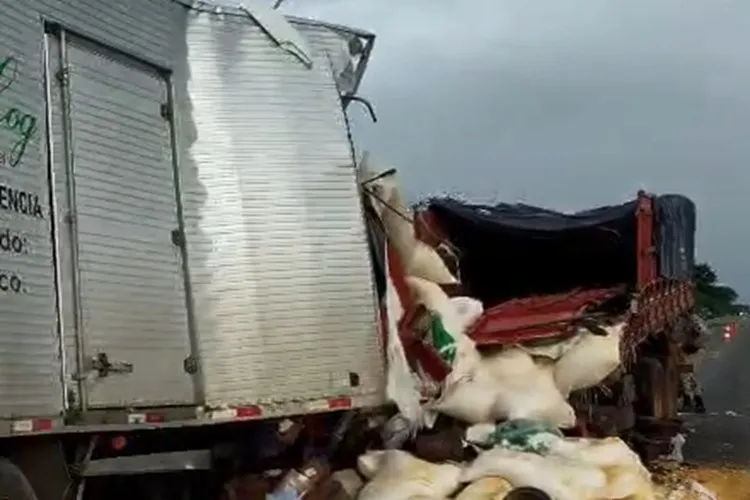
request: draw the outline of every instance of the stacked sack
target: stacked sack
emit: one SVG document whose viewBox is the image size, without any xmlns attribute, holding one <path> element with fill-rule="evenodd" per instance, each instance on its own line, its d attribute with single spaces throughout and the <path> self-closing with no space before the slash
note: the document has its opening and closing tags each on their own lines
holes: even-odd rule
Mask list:
<svg viewBox="0 0 750 500">
<path fill-rule="evenodd" d="M 436 251 L 416 237 L 413 221 L 414 214 L 404 201 L 393 175 L 380 178 L 366 166 L 367 160 L 365 156 L 360 174 L 368 190 L 372 206 L 381 219 L 390 243 L 398 255 L 405 273 L 405 282 L 415 303 L 424 307 L 429 315 L 429 340 L 452 370 L 440 389 L 440 398 L 423 405 L 421 401 L 425 375 L 416 376 L 411 370 L 398 335 L 397 322 L 405 312 L 389 276 L 387 282 L 386 306 L 388 311 L 388 376 L 386 392 L 390 400 L 396 403 L 402 415 L 417 428 L 431 425 L 436 415 L 441 413 L 471 424 L 495 422 L 499 420 L 521 418 L 534 419 L 562 428 L 573 427 L 576 415 L 566 399 L 572 391 L 595 386 L 620 365 L 619 343 L 625 323 L 602 327 L 608 335 L 602 336 L 583 330 L 571 338 L 543 346 L 519 346 L 481 355 L 466 334 L 467 329 L 484 313 L 482 303 L 470 297 L 448 297 L 440 285 L 459 283 L 457 277 L 452 274 Z"/>
<path fill-rule="evenodd" d="M 497 426 L 475 443 L 480 453 L 474 460 L 463 463 L 432 463 L 417 458 L 402 450 L 382 450 L 369 452 L 358 459 L 359 472 L 368 480 L 358 495 L 358 500 L 406 500 L 420 498 L 437 500 L 452 498 L 463 500 L 500 500 L 517 488 L 535 488 L 555 500 L 651 500 L 655 498 L 650 475 L 638 458 L 622 440 L 614 438 L 604 439 L 564 438 L 554 429 L 526 420 L 513 420 Z"/>
</svg>

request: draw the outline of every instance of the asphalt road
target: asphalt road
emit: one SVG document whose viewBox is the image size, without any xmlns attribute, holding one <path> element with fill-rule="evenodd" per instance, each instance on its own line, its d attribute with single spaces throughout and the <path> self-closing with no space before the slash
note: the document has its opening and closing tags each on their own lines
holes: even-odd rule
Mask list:
<svg viewBox="0 0 750 500">
<path fill-rule="evenodd" d="M 750 467 L 750 321 L 741 323 L 734 338 L 728 342 L 723 341 L 720 326 L 713 329 L 713 334 L 706 351 L 697 367 L 698 380 L 702 387 L 707 411 L 706 415 L 683 415 L 690 430 L 684 450 L 686 460 L 693 462 L 703 462 L 744 466 Z"/>
</svg>

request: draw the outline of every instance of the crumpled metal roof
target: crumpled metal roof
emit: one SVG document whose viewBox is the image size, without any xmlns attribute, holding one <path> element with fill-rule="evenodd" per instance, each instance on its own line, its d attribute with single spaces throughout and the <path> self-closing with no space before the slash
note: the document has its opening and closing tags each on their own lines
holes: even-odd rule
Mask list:
<svg viewBox="0 0 750 500">
<path fill-rule="evenodd" d="M 372 50 L 375 37 L 373 33 L 360 29 L 313 19 L 284 15 L 279 13 L 307 39 L 308 32 L 316 28 L 327 30 L 339 36 L 341 41 L 331 40 L 322 40 L 318 37 L 312 41 L 323 45 L 323 49 L 328 53 L 342 94 L 352 96 L 356 94 L 364 75 Z M 253 19 L 283 48 L 289 51 L 306 63 L 310 61 L 305 43 L 298 40 L 288 40 L 286 46 L 283 40 L 284 36 L 275 32 L 273 26 L 268 26 L 269 22 L 273 24 L 273 13 L 277 12 L 272 7 L 274 2 L 269 0 L 263 4 L 256 2 L 249 6 L 245 2 L 232 0 L 168 0 L 196 10 L 248 17 Z"/>
</svg>

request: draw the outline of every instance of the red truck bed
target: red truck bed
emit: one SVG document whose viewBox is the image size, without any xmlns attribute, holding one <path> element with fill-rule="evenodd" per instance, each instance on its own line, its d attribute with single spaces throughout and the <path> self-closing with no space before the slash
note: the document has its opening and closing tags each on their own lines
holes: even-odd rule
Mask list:
<svg viewBox="0 0 750 500">
<path fill-rule="evenodd" d="M 675 243 L 692 258 L 692 235 L 694 224 L 690 225 L 692 203 L 685 198 L 670 201 L 677 223 L 673 225 L 664 213 L 658 222 L 654 196 L 640 192 L 635 200 L 627 204 L 568 215 L 524 205 L 507 205 L 489 208 L 463 205 L 433 204 L 418 215 L 416 223 L 418 237 L 435 248 L 447 242 L 461 255 L 462 282 L 471 296 L 479 298 L 485 305 L 485 313 L 470 329 L 468 334 L 480 348 L 565 336 L 583 319 L 590 317 L 605 303 L 619 301 L 619 312 L 628 322 L 624 343 L 624 356 L 651 333 L 659 332 L 693 307 L 692 287 L 689 274 L 692 270 L 692 260 L 682 269 L 668 268 L 657 247 L 661 245 L 663 254 L 670 251 L 658 225 L 672 224 L 670 231 L 683 239 Z M 429 344 L 414 335 L 412 329 L 415 309 L 403 279 L 403 272 L 397 255 L 389 248 L 387 253 L 388 269 L 406 312 L 399 325 L 401 338 L 410 362 L 421 367 L 432 378 L 441 382 L 450 370 Z M 498 261 L 495 276 L 509 276 L 507 290 L 493 289 L 493 284 L 483 281 Z M 503 242 L 526 241 L 525 246 L 514 253 L 503 246 Z M 498 209 L 505 218 L 498 223 L 487 213 Z M 528 294 L 529 287 L 539 287 L 548 292 L 541 295 Z M 524 260 L 529 254 L 534 259 L 548 259 L 539 266 L 532 260 Z M 557 256 L 550 249 L 568 249 Z M 539 275 L 535 275 L 537 267 L 546 267 Z M 579 284 L 575 282 L 578 275 L 584 276 Z M 557 273 L 554 266 L 560 266 L 562 272 Z M 494 240 L 497 248 L 490 248 Z"/>
</svg>

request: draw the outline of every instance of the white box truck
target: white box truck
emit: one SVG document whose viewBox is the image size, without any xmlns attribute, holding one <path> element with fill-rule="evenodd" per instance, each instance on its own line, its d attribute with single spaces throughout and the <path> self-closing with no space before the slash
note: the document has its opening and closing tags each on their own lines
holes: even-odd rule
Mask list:
<svg viewBox="0 0 750 500">
<path fill-rule="evenodd" d="M 84 497 L 92 477 L 140 476 L 152 472 L 212 469 L 214 446 L 272 418 L 376 407 L 384 402 L 384 361 L 373 280 L 345 105 L 355 97 L 374 41 L 373 34 L 321 22 L 285 17 L 270 8 L 250 9 L 183 0 L 0 0 L 0 431 L 0 497 L 16 500 Z M 131 483 L 119 492 L 131 498 L 141 496 Z M 105 488 L 99 497 L 117 497 Z"/>
</svg>

